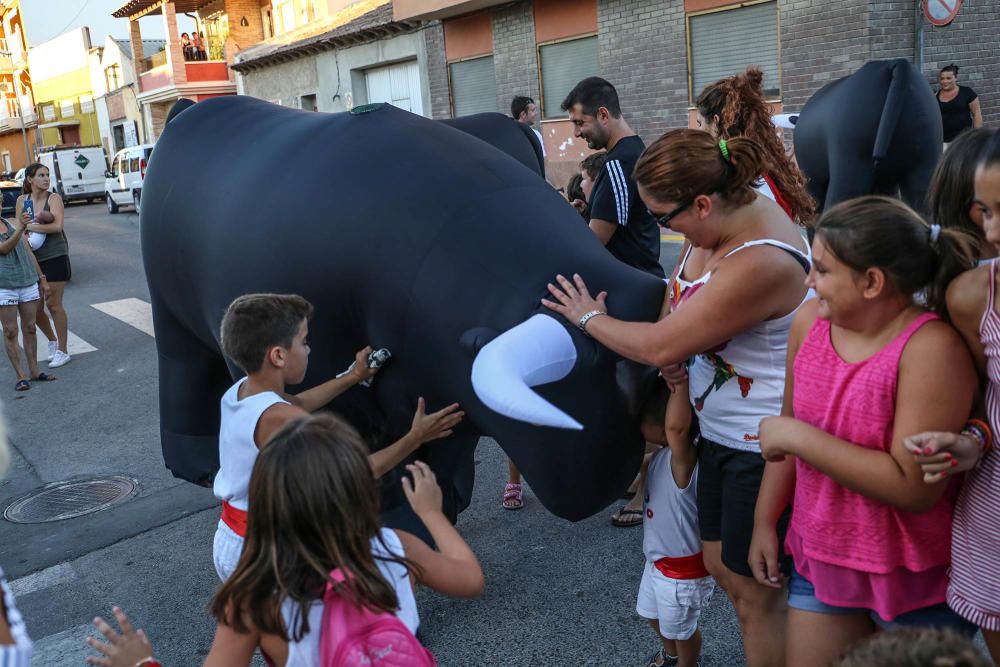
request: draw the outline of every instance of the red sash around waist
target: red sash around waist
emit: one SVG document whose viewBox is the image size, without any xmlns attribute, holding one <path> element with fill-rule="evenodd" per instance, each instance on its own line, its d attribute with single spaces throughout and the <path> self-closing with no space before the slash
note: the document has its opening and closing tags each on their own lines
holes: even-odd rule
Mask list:
<svg viewBox="0 0 1000 667">
<path fill-rule="evenodd" d="M 238 535 L 245 538 L 247 530 L 247 512 L 239 509 L 227 502 L 223 500 L 221 520 L 234 532 Z"/>
<path fill-rule="evenodd" d="M 654 565 L 661 574 L 672 579 L 683 580 L 697 579 L 709 576 L 708 572 L 704 565 L 703 554 L 701 552 L 689 556 L 672 558 L 670 557 L 664 557 L 654 562 Z"/>
</svg>

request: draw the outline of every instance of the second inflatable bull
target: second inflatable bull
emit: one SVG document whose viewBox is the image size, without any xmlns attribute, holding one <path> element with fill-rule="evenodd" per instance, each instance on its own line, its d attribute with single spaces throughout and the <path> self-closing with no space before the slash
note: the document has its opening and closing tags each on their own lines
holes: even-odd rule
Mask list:
<svg viewBox="0 0 1000 667">
<path fill-rule="evenodd" d="M 304 386 L 313 386 L 342 370 L 364 344 L 388 348 L 394 355 L 369 388 L 355 387 L 332 405 L 367 433 L 384 432 L 383 441 L 400 436 L 408 427 L 418 396 L 425 396 L 431 409 L 456 400 L 467 413 L 466 421 L 451 440 L 425 446 L 418 454 L 435 468 L 455 511 L 468 502 L 475 443 L 480 433 L 493 436 L 523 472 L 541 502 L 555 514 L 575 521 L 597 512 L 621 493 L 637 471 L 643 448 L 636 419 L 638 379 L 621 360 L 579 332 L 545 314 L 539 304 L 553 275 L 581 271 L 595 289 L 611 291 L 610 312 L 624 320 L 655 320 L 664 297 L 664 284 L 615 260 L 536 171 L 466 132 L 384 105 L 341 114 L 306 113 L 243 97 L 226 97 L 201 102 L 176 115 L 160 137 L 145 179 L 141 219 L 143 256 L 150 288 L 159 359 L 161 435 L 165 461 L 174 474 L 197 483 L 209 480 L 217 469 L 218 399 L 239 373 L 221 355 L 218 331 L 224 309 L 236 296 L 251 292 L 299 293 L 317 307 L 309 332 L 313 352 Z"/>
</svg>

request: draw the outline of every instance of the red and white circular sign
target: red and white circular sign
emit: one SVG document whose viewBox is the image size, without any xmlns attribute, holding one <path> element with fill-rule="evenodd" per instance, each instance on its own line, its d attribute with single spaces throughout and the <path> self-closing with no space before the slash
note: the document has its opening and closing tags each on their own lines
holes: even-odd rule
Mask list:
<svg viewBox="0 0 1000 667">
<path fill-rule="evenodd" d="M 923 7 L 925 15 L 932 25 L 940 26 L 947 25 L 953 21 L 959 10 L 962 4 L 963 0 L 922 0 Z"/>
</svg>

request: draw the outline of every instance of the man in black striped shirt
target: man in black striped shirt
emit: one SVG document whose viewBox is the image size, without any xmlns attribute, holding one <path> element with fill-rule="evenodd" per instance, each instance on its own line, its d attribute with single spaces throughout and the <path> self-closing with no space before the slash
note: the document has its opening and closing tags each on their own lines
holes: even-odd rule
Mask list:
<svg viewBox="0 0 1000 667">
<path fill-rule="evenodd" d="M 610 83 L 599 77 L 590 77 L 577 84 L 562 103 L 561 108 L 568 112 L 576 137 L 586 139 L 590 149 L 608 151 L 604 167 L 595 182 L 589 201 L 591 219 L 590 228 L 614 256 L 623 262 L 663 279 L 664 272 L 658 261 L 660 247 L 657 223 L 639 197 L 632 174 L 636 163 L 645 148 L 643 141 L 635 133 L 622 116 L 617 91 Z"/>
</svg>

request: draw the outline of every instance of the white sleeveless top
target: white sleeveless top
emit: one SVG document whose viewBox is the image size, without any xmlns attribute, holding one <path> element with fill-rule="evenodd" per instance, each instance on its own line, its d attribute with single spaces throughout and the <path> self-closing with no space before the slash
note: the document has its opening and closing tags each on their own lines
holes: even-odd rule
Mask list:
<svg viewBox="0 0 1000 667">
<path fill-rule="evenodd" d="M 698 468 L 696 467 L 686 488 L 679 488 L 674 479 L 671 466 L 672 451 L 666 446 L 653 456 L 648 468 L 644 501 L 644 528 L 643 549 L 647 561 L 654 562 L 664 557 L 677 558 L 691 556 L 702 552 L 702 541 L 699 531 L 697 508 L 697 484 Z"/>
<path fill-rule="evenodd" d="M 246 381 L 245 377 L 235 383 L 222 397 L 219 443 L 220 468 L 215 478 L 213 488 L 216 497 L 246 512 L 248 508 L 248 490 L 251 474 L 259 451 L 254 440 L 255 429 L 262 413 L 274 404 L 288 402 L 277 394 L 269 391 L 239 399 L 239 390 Z"/>
<path fill-rule="evenodd" d="M 14 643 L 13 645 L 0 645 L 0 667 L 30 667 L 32 661 L 33 645 L 27 633 L 27 629 L 19 612 L 16 607 L 15 600 L 3 573 L 0 568 L 0 586 L 6 611 L 6 618 Z"/>
<path fill-rule="evenodd" d="M 376 564 L 383 576 L 395 590 L 400 606 L 395 615 L 414 635 L 419 627 L 419 617 L 410 577 L 405 566 L 391 561 L 379 560 L 380 556 L 394 555 L 400 557 L 406 555 L 397 534 L 390 528 L 381 528 L 381 537 L 389 551 L 387 552 L 378 539 L 373 539 L 371 543 Z M 289 642 L 288 658 L 285 667 L 321 667 L 320 658 L 320 642 L 321 634 L 317 629 L 321 628 L 322 617 L 324 608 L 322 601 L 317 601 L 310 608 L 308 616 L 310 632 L 298 642 Z M 286 600 L 282 606 L 282 615 L 291 637 L 294 623 L 296 604 Z"/>
<path fill-rule="evenodd" d="M 733 449 L 759 453 L 759 423 L 763 417 L 780 414 L 783 400 L 788 332 L 801 302 L 792 312 L 780 318 L 764 321 L 715 348 L 697 355 L 691 359 L 689 367 L 689 395 L 699 421 L 701 435 L 708 440 Z M 763 239 L 746 243 L 728 252 L 723 259 L 752 246 L 770 245 L 789 252 L 806 268 L 812 263 L 808 245 L 805 253 L 784 242 L 771 239 Z M 709 281 L 712 271 L 691 282 L 681 278 L 691 251 L 690 247 L 681 264 L 673 291 L 674 307 L 680 306 L 688 292 Z M 803 298 L 802 303 L 812 297 L 811 289 Z"/>
</svg>

